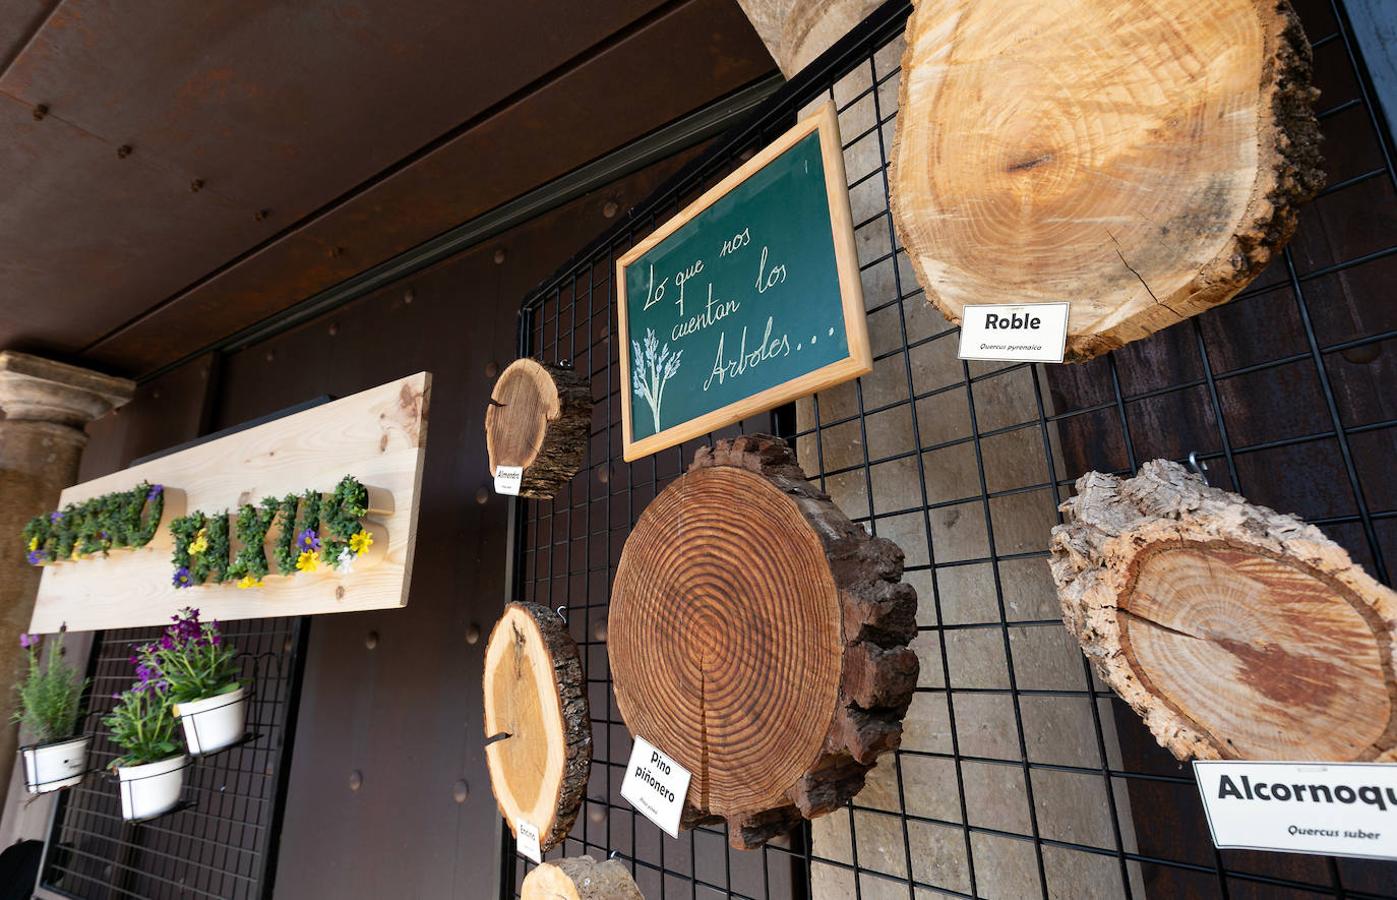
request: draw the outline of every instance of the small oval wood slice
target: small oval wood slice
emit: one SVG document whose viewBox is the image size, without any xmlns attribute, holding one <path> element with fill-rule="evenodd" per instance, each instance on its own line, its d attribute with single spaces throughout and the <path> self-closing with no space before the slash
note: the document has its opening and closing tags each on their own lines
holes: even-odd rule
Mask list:
<svg viewBox="0 0 1397 900">
<path fill-rule="evenodd" d="M 1310 76 L 1312 50 L 1286 0 L 1006 0 L 920 0 L 908 24 L 891 179 L 891 205 L 897 228 L 929 300 L 957 324 L 965 305 L 1071 301 L 1066 359 L 1086 360 L 1227 301 L 1253 279 L 1294 232 L 1297 206 L 1311 198 L 1323 182 Z"/>
<path fill-rule="evenodd" d="M 1397 761 L 1397 684 L 1393 663 L 1397 594 L 1372 579 L 1317 528 L 1207 485 L 1179 465 L 1161 460 L 1147 463 L 1133 480 L 1090 472 L 1078 481 L 1078 495 L 1061 506 L 1068 522 L 1054 529 L 1052 566 L 1066 622 L 1105 681 L 1140 714 L 1159 742 L 1179 758 L 1351 761 Z"/>
<path fill-rule="evenodd" d="M 643 896 L 625 866 L 616 860 L 609 860 L 598 863 L 590 855 L 546 862 L 529 871 L 521 887 L 521 900 L 643 900 Z"/>
<path fill-rule="evenodd" d="M 584 795 L 591 762 L 591 726 L 581 665 L 575 645 L 560 617 L 539 604 L 510 602 L 492 632 L 486 649 L 483 685 L 487 764 L 493 791 L 502 814 L 517 837 L 518 822 L 525 821 L 537 826 L 541 849 L 547 851 L 563 839 L 571 828 Z"/>
<path fill-rule="evenodd" d="M 827 813 L 856 794 L 878 755 L 897 746 L 917 675 L 917 657 L 906 645 L 915 634 L 916 593 L 901 581 L 903 552 L 889 540 L 872 538 L 807 481 L 784 441 L 758 434 L 700 449 L 690 470 L 663 491 L 644 512 L 625 544 L 615 580 L 609 616 L 608 648 L 618 706 L 629 729 L 671 755 L 692 773 L 683 824 L 725 818 L 734 847 L 754 847 L 806 817 Z"/>
<path fill-rule="evenodd" d="M 485 421 L 488 457 L 492 477 L 499 466 L 514 466 L 523 468 L 520 495 L 537 499 L 549 499 L 576 474 L 581 465 L 586 448 L 592 408 L 590 386 L 584 377 L 572 369 L 523 358 L 513 362 L 501 374 L 493 390 Z"/>
</svg>

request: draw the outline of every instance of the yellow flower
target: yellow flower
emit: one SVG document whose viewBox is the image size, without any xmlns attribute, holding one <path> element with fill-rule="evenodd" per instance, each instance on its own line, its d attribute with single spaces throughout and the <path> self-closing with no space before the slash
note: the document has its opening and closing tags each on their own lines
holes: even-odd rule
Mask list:
<svg viewBox="0 0 1397 900">
<path fill-rule="evenodd" d="M 263 582 L 260 578 L 256 578 L 251 575 L 244 575 L 236 584 L 238 589 L 258 588 L 263 586 Z"/>
<path fill-rule="evenodd" d="M 207 537 L 206 529 L 200 529 L 193 541 L 189 544 L 188 551 L 191 555 L 197 555 L 202 553 L 207 550 L 209 545 Z"/>
<path fill-rule="evenodd" d="M 38 549 L 39 541 L 37 537 L 32 537 L 28 544 L 28 550 L 33 551 Z"/>
<path fill-rule="evenodd" d="M 318 554 L 313 551 L 302 551 L 297 558 L 296 567 L 298 571 L 309 572 L 317 571 L 319 564 Z"/>
<path fill-rule="evenodd" d="M 355 534 L 349 539 L 349 547 L 355 554 L 360 556 L 367 552 L 370 546 L 374 543 L 372 535 L 365 529 Z"/>
</svg>

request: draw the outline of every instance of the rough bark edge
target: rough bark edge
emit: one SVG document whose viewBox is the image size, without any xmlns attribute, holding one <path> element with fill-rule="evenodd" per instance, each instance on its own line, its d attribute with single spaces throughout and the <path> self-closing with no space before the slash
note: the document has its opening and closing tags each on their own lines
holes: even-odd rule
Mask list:
<svg viewBox="0 0 1397 900">
<path fill-rule="evenodd" d="M 506 605 L 504 613 L 515 607 L 528 615 L 536 625 L 553 663 L 553 680 L 558 694 L 566 747 L 564 769 L 551 823 L 535 823 L 540 830 L 540 849 L 545 852 L 555 846 L 567 836 L 575 821 L 585 795 L 592 757 L 592 737 L 590 713 L 582 667 L 577 648 L 560 616 L 542 605 L 528 602 L 513 602 Z M 497 806 L 517 838 L 517 824 L 497 801 L 499 792 L 495 791 Z M 493 780 L 493 768 L 489 766 L 487 753 L 487 767 Z M 495 636 L 493 630 L 485 655 Z"/>
<path fill-rule="evenodd" d="M 1225 759 L 1237 757 L 1186 716 L 1173 711 L 1144 686 L 1123 653 L 1117 614 L 1118 600 L 1132 576 L 1128 566 L 1102 566 L 1102 559 L 1129 557 L 1160 543 L 1215 542 L 1303 563 L 1361 597 L 1389 628 L 1388 662 L 1397 656 L 1397 594 L 1371 577 L 1319 529 L 1296 518 L 1249 502 L 1239 495 L 1212 487 L 1174 462 L 1159 460 L 1144 463 L 1136 477 L 1129 480 L 1089 471 L 1076 482 L 1077 495 L 1060 506 L 1066 521 L 1052 530 L 1050 565 L 1066 625 L 1101 678 L 1139 714 L 1160 745 L 1180 759 Z M 1397 748 L 1390 747 L 1375 758 L 1377 762 L 1397 761 Z"/>
<path fill-rule="evenodd" d="M 1258 177 L 1236 233 L 1188 284 L 1151 306 L 1144 306 L 1106 333 L 1067 335 L 1064 363 L 1084 362 L 1130 343 L 1118 333 L 1139 328 L 1151 334 L 1232 299 L 1251 282 L 1288 243 L 1298 223 L 1298 207 L 1311 200 L 1327 181 L 1319 148 L 1321 136 L 1313 105 L 1320 92 L 1312 86 L 1312 48 L 1288 0 L 1255 0 L 1265 37 L 1266 61 L 1258 109 L 1271 109 L 1271 117 L 1259 131 Z M 905 240 L 899 173 L 904 134 L 903 113 L 908 107 L 914 46 L 909 40 L 900 62 L 899 115 L 890 158 L 890 206 L 899 242 L 905 246 L 918 281 L 930 303 L 953 325 L 961 326 L 961 315 L 942 300 L 924 269 L 915 246 Z M 915 7 L 906 27 L 909 34 L 926 0 Z"/>
<path fill-rule="evenodd" d="M 528 873 L 521 887 L 521 900 L 550 900 L 561 895 L 542 893 L 546 889 L 536 884 L 550 874 L 549 867 L 555 869 L 571 883 L 580 900 L 643 900 L 643 896 L 626 866 L 615 860 L 605 860 L 599 863 L 589 855 L 547 861 Z"/>
<path fill-rule="evenodd" d="M 510 364 L 495 382 L 497 386 L 511 369 L 522 364 L 536 365 L 547 373 L 557 393 L 559 412 L 545 423 L 544 439 L 534 459 L 523 469 L 519 495 L 540 500 L 552 499 L 559 488 L 568 483 L 580 469 L 587 446 L 593 406 L 589 381 L 573 368 L 525 358 Z M 494 405 L 494 390 L 486 417 L 487 436 L 495 421 Z M 487 439 L 492 476 L 495 468 L 492 449 Z"/>
<path fill-rule="evenodd" d="M 800 820 L 830 813 L 856 795 L 879 756 L 900 746 L 902 722 L 916 687 L 919 668 L 916 653 L 907 646 L 917 633 L 917 595 L 912 585 L 901 582 L 904 553 L 893 541 L 870 536 L 862 527 L 851 522 L 827 495 L 812 485 L 796 462 L 793 451 L 783 440 L 769 435 L 745 435 L 699 449 L 689 471 L 726 466 L 744 469 L 765 477 L 790 498 L 820 538 L 837 587 L 842 608 L 842 634 L 845 645 L 836 710 L 821 749 L 802 776 L 787 790 L 788 806 L 727 818 L 730 846 L 749 850 L 794 827 Z M 723 819 L 686 803 L 684 827 Z"/>
</svg>

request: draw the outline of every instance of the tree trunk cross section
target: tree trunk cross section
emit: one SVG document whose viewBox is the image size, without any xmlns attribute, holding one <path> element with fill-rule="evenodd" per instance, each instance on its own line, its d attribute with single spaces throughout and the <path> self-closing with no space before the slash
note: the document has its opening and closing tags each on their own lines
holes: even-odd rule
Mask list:
<svg viewBox="0 0 1397 900">
<path fill-rule="evenodd" d="M 1345 761 L 1397 761 L 1397 682 L 1393 666 L 1397 595 L 1371 578 L 1317 528 L 1208 485 L 1176 463 L 1148 462 L 1132 480 L 1091 472 L 1078 481 L 1078 495 L 1061 506 L 1067 522 L 1053 530 L 1051 565 L 1066 623 L 1105 681 L 1140 714 L 1160 744 L 1180 758 Z"/>
<path fill-rule="evenodd" d="M 901 581 L 903 552 L 890 541 L 871 537 L 809 483 L 786 444 L 773 436 L 743 436 L 699 450 L 691 469 L 662 492 L 645 511 L 625 544 L 613 587 L 608 648 L 618 705 L 629 729 L 663 750 L 692 772 L 683 825 L 726 819 L 733 847 L 754 847 L 806 818 L 830 812 L 858 792 L 878 755 L 899 745 L 902 720 L 916 683 L 918 662 L 908 643 L 916 634 L 916 594 Z"/>
</svg>

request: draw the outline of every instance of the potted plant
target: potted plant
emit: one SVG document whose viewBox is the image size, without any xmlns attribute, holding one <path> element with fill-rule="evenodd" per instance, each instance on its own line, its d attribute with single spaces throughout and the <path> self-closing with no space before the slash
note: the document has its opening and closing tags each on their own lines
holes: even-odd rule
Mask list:
<svg viewBox="0 0 1397 900">
<path fill-rule="evenodd" d="M 111 763 L 119 778 L 123 817 L 130 822 L 148 819 L 168 811 L 179 803 L 189 759 L 181 750 L 175 734 L 175 722 L 167 687 L 148 666 L 138 665 L 139 682 L 117 696 L 119 702 L 102 723 L 109 728 L 112 741 L 126 752 Z"/>
<path fill-rule="evenodd" d="M 78 784 L 86 774 L 90 737 L 77 734 L 81 695 L 87 683 L 63 658 L 61 647 L 66 625 L 53 641 L 47 661 L 41 663 L 39 657 L 40 637 L 21 633 L 20 642 L 29 655 L 28 673 L 17 689 L 19 703 L 13 718 L 35 743 L 20 748 L 26 786 L 29 793 L 35 795 Z"/>
<path fill-rule="evenodd" d="M 154 671 L 167 686 L 175 716 L 182 725 L 189 753 L 196 756 L 206 755 L 227 747 L 245 736 L 248 688 L 238 680 L 237 650 L 224 640 L 218 622 L 200 622 L 198 609 L 185 608 L 175 615 L 159 641 L 138 649 L 140 663 Z"/>
</svg>

